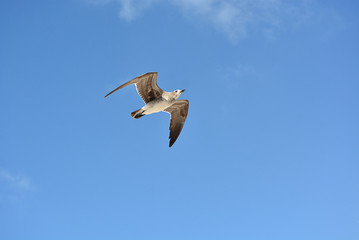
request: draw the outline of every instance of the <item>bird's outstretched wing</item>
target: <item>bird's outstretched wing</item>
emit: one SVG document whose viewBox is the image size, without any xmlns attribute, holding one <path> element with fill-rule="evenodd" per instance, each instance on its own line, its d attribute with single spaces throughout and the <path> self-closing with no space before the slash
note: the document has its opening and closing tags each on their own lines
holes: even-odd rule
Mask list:
<svg viewBox="0 0 359 240">
<path fill-rule="evenodd" d="M 151 72 L 142 75 L 136 78 L 129 81 L 118 87 L 106 95 L 105 97 L 122 88 L 128 86 L 132 84 L 135 84 L 137 92 L 146 104 L 151 101 L 162 96 L 163 90 L 157 86 L 157 72 Z"/>
<path fill-rule="evenodd" d="M 169 137 L 170 141 L 169 146 L 170 147 L 174 144 L 180 134 L 187 116 L 189 107 L 189 101 L 187 100 L 176 100 L 176 102 L 172 105 L 163 111 L 170 113 L 171 115 L 170 128 L 170 133 Z"/>
</svg>

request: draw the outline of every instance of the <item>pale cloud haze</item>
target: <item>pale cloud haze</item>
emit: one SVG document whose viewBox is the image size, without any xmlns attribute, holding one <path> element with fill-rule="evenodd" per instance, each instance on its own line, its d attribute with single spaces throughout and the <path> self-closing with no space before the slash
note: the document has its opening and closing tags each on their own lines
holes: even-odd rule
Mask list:
<svg viewBox="0 0 359 240">
<path fill-rule="evenodd" d="M 32 190 L 35 188 L 34 187 L 30 180 L 26 177 L 20 175 L 16 175 L 6 170 L 2 169 L 0 171 L 0 184 L 13 189 L 28 190 Z"/>
<path fill-rule="evenodd" d="M 276 33 L 279 29 L 284 28 L 284 25 L 294 26 L 312 21 L 319 16 L 329 15 L 325 14 L 326 10 L 321 9 L 319 14 L 316 9 L 318 7 L 315 0 L 298 1 L 268 0 L 257 0 L 259 1 L 245 0 L 238 1 L 230 0 L 171 0 L 166 2 L 175 7 L 189 20 L 195 22 L 200 22 L 211 25 L 216 30 L 226 35 L 230 40 L 235 41 L 244 38 L 252 32 L 258 32 L 267 39 L 272 40 L 276 38 Z M 162 0 L 88 0 L 90 3 L 101 4 L 101 5 L 112 4 L 118 5 L 120 18 L 128 22 L 132 22 L 149 8 L 165 2 Z"/>
</svg>

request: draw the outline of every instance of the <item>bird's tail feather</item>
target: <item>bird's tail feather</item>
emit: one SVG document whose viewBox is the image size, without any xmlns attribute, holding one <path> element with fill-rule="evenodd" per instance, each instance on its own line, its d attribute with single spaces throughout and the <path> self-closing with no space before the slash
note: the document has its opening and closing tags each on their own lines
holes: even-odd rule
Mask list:
<svg viewBox="0 0 359 240">
<path fill-rule="evenodd" d="M 142 108 L 140 109 L 135 111 L 131 113 L 131 116 L 136 119 L 137 119 L 147 114 L 144 114 L 144 110 Z"/>
</svg>

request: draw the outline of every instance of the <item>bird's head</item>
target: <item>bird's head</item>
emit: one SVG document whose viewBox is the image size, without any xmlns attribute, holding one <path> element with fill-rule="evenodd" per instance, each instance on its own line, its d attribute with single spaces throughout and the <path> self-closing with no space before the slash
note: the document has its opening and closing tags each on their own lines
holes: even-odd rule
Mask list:
<svg viewBox="0 0 359 240">
<path fill-rule="evenodd" d="M 175 99 L 178 99 L 180 96 L 185 90 L 186 89 L 181 90 L 176 90 L 172 92 L 175 93 Z"/>
</svg>

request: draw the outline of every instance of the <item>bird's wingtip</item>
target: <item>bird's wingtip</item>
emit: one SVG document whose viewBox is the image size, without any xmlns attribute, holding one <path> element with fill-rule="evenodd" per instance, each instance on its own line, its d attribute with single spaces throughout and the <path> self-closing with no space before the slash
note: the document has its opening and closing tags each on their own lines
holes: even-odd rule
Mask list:
<svg viewBox="0 0 359 240">
<path fill-rule="evenodd" d="M 169 147 L 171 148 L 175 142 L 176 141 L 172 141 L 174 140 L 170 138 Z"/>
</svg>

